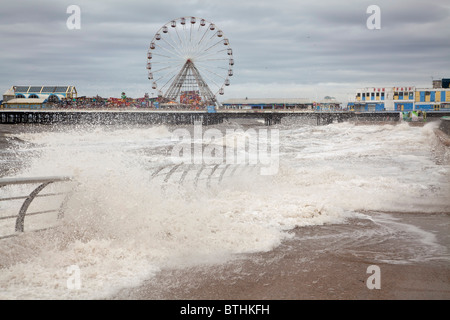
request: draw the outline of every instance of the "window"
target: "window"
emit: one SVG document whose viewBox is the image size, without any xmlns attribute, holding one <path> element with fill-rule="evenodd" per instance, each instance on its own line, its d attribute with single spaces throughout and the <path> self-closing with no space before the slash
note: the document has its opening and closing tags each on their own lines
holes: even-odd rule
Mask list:
<svg viewBox="0 0 450 320">
<path fill-rule="evenodd" d="M 40 93 L 42 88 L 43 87 L 35 87 L 31 86 L 28 92 L 29 93 Z"/>
<path fill-rule="evenodd" d="M 48 102 L 58 102 L 59 100 L 59 98 L 55 95 L 50 95 L 48 98 Z"/>
<path fill-rule="evenodd" d="M 29 87 L 30 86 L 18 86 L 15 88 L 15 92 L 22 92 L 26 93 L 28 91 Z"/>
<path fill-rule="evenodd" d="M 53 93 L 56 87 L 52 86 L 44 86 L 42 90 L 43 94 L 44 92 L 47 93 Z"/>
<path fill-rule="evenodd" d="M 58 86 L 56 87 L 54 92 L 63 93 L 65 93 L 66 92 L 68 88 L 67 86 L 63 87 L 62 86 Z"/>
</svg>

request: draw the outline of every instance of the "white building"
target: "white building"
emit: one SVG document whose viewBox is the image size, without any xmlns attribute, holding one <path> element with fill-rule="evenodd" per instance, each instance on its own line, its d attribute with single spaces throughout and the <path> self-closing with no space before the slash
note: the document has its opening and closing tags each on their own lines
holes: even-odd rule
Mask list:
<svg viewBox="0 0 450 320">
<path fill-rule="evenodd" d="M 3 94 L 3 102 L 2 107 L 7 108 L 40 108 L 47 102 L 56 102 L 62 99 L 68 98 L 71 99 L 77 97 L 77 92 L 75 86 L 13 86 Z"/>
</svg>

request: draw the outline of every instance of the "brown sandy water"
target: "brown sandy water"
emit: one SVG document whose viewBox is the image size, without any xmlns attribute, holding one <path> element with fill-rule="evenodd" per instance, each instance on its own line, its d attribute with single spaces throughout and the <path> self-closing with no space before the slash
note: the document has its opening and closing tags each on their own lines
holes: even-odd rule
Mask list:
<svg viewBox="0 0 450 320">
<path fill-rule="evenodd" d="M 167 270 L 137 288 L 122 291 L 111 299 L 248 300 L 267 300 L 384 299 L 450 299 L 450 257 L 446 249 L 450 244 L 450 237 L 448 232 L 450 225 L 450 213 L 428 214 L 424 215 L 415 213 L 376 213 L 375 216 L 383 218 L 378 222 L 356 219 L 348 224 L 302 227 L 293 230 L 295 237 L 269 252 L 239 256 L 226 264 L 199 266 L 186 269 L 177 269 Z M 380 289 L 369 289 L 367 283 L 372 273 L 367 270 L 373 264 L 380 268 Z"/>
</svg>

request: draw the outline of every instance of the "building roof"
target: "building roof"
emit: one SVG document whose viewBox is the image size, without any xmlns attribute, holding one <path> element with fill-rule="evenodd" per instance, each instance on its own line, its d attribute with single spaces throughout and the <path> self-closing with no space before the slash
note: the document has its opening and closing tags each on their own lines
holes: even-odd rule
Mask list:
<svg viewBox="0 0 450 320">
<path fill-rule="evenodd" d="M 325 104 L 338 104 L 342 103 L 340 102 L 333 98 L 334 99 L 324 99 L 317 101 L 316 102 L 316 103 Z"/>
<path fill-rule="evenodd" d="M 16 95 L 14 93 L 14 89 L 12 86 L 11 88 L 7 90 L 4 94 L 4 96 L 12 96 Z"/>
<path fill-rule="evenodd" d="M 246 104 L 250 105 L 273 104 L 307 104 L 312 103 L 310 99 L 304 98 L 257 98 L 249 99 L 245 98 L 243 99 L 229 99 L 223 102 L 222 104 L 240 104 L 244 105 Z"/>
<path fill-rule="evenodd" d="M 4 95 L 27 94 L 38 94 L 42 95 L 61 94 L 69 94 L 67 93 L 77 94 L 75 86 L 13 86 L 5 92 Z"/>
<path fill-rule="evenodd" d="M 17 93 L 49 93 L 47 94 L 56 93 L 66 93 L 75 90 L 75 86 L 13 86 L 14 92 Z"/>
</svg>

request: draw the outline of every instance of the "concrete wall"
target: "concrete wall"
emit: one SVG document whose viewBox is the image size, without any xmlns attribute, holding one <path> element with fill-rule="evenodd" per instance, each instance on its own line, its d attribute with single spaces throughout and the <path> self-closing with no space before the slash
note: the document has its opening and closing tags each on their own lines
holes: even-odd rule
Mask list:
<svg viewBox="0 0 450 320">
<path fill-rule="evenodd" d="M 450 136 L 450 117 L 445 117 L 441 118 L 441 123 L 439 129 L 445 133 L 449 136 Z"/>
</svg>

